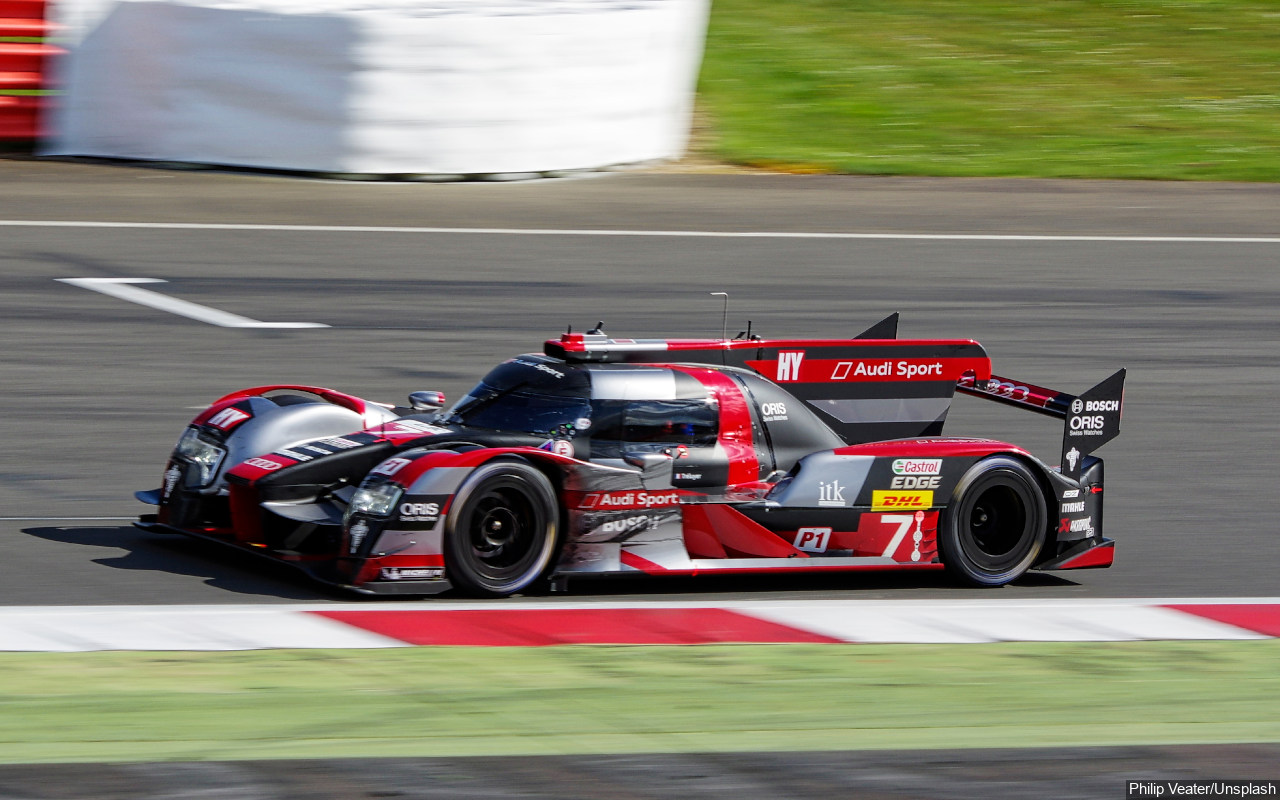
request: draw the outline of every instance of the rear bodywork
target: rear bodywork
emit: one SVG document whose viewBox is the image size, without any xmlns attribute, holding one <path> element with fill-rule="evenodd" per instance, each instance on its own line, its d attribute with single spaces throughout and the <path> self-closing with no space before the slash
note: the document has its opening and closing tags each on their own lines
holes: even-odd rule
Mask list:
<svg viewBox="0 0 1280 800">
<path fill-rule="evenodd" d="M 568 334 L 547 342 L 543 353 L 518 356 L 496 367 L 452 409 L 391 407 L 318 387 L 272 385 L 223 396 L 193 420 L 165 466 L 161 488 L 138 496 L 158 508 L 138 523 L 143 528 L 201 537 L 297 566 L 319 581 L 364 593 L 428 595 L 459 585 L 481 594 L 509 594 L 542 580 L 562 588 L 570 579 L 631 575 L 748 572 L 952 569 L 973 583 L 998 586 L 1026 570 L 1110 566 L 1114 544 L 1103 536 L 1103 465 L 1093 452 L 1119 432 L 1124 371 L 1077 396 L 995 376 L 984 348 L 970 340 L 898 340 L 895 314 L 858 338 L 839 340 L 619 340 L 599 334 Z M 956 391 L 1054 417 L 1064 426 L 1058 466 L 1002 441 L 941 435 Z M 1018 519 L 1021 539 L 995 530 L 991 516 Z M 513 525 L 530 535 L 514 553 Z"/>
</svg>

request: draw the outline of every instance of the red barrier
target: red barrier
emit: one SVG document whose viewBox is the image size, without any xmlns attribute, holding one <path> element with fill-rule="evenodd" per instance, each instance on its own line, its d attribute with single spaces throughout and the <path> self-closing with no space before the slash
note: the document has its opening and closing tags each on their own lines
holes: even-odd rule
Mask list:
<svg viewBox="0 0 1280 800">
<path fill-rule="evenodd" d="M 55 26 L 43 19 L 9 18 L 0 17 L 0 39 L 9 38 L 37 38 L 42 39 L 51 33 Z"/>
<path fill-rule="evenodd" d="M 43 72 L 46 59 L 61 51 L 51 45 L 31 43 L 10 43 L 0 42 L 0 72 Z"/>
<path fill-rule="evenodd" d="M 0 93 L 5 93 L 17 90 L 27 91 L 40 89 L 42 85 L 42 75 L 38 72 L 18 71 L 20 72 L 0 72 Z"/>
<path fill-rule="evenodd" d="M 46 98 L 35 96 L 10 96 L 0 95 L 0 140 L 9 139 L 33 140 L 39 138 L 41 134 L 40 121 L 42 109 L 47 105 Z"/>
<path fill-rule="evenodd" d="M 3 41 L 7 39 L 42 39 L 51 33 L 53 26 L 45 20 L 46 0 L 0 0 L 0 140 L 35 140 L 42 135 L 41 118 L 50 101 L 48 97 L 31 93 L 47 88 L 46 65 L 52 56 L 61 52 L 59 48 L 36 41 Z"/>
<path fill-rule="evenodd" d="M 0 0 L 0 18 L 27 19 L 45 19 L 45 0 Z"/>
</svg>

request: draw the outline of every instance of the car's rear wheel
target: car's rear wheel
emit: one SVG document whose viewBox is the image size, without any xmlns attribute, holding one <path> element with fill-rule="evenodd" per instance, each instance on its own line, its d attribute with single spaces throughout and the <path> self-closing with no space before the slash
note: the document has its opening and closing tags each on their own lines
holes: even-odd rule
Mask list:
<svg viewBox="0 0 1280 800">
<path fill-rule="evenodd" d="M 499 460 L 482 465 L 469 476 L 455 497 L 447 520 L 444 541 L 447 574 L 452 583 L 467 593 L 483 596 L 506 596 L 521 591 L 541 579 L 551 568 L 557 545 L 557 505 L 554 490 L 546 476 L 525 461 Z"/>
<path fill-rule="evenodd" d="M 962 477 L 944 514 L 939 533 L 939 551 L 946 568 L 963 581 L 977 586 L 1000 586 L 1019 578 L 1035 561 L 1047 537 L 1047 511 L 1040 485 L 1026 465 L 1013 458 L 996 456 L 977 463 Z"/>
</svg>

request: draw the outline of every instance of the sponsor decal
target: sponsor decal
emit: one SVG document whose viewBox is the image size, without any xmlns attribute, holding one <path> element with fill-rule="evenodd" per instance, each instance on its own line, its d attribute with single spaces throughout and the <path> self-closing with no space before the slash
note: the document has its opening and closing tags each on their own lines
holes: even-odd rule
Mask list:
<svg viewBox="0 0 1280 800">
<path fill-rule="evenodd" d="M 873 492 L 872 503 L 872 511 L 927 509 L 933 506 L 933 491 L 888 491 L 878 490 Z"/>
<path fill-rule="evenodd" d="M 432 425 L 419 420 L 402 419 L 389 422 L 379 426 L 379 431 L 387 433 L 409 433 L 436 434 L 449 433 L 448 429 Z"/>
<path fill-rule="evenodd" d="M 651 529 L 657 527 L 659 521 L 655 518 L 647 515 L 637 515 L 605 521 L 598 526 L 597 530 L 603 533 L 633 533 Z"/>
<path fill-rule="evenodd" d="M 897 459 L 892 462 L 892 470 L 895 475 L 940 475 L 942 459 Z"/>
<path fill-rule="evenodd" d="M 251 414 L 233 407 L 228 407 L 219 412 L 209 419 L 206 424 L 220 429 L 224 431 L 228 431 L 251 417 Z"/>
<path fill-rule="evenodd" d="M 805 351 L 780 351 L 778 355 L 777 382 L 794 381 L 799 380 L 801 364 L 805 355 Z"/>
<path fill-rule="evenodd" d="M 413 462 L 411 459 L 401 458 L 398 457 L 385 460 L 373 468 L 369 474 L 376 474 L 390 477 L 394 475 L 407 465 Z"/>
<path fill-rule="evenodd" d="M 385 580 L 442 580 L 445 576 L 445 571 L 443 567 L 414 568 L 400 567 L 386 567 L 381 570 L 381 578 Z"/>
<path fill-rule="evenodd" d="M 1078 498 L 1080 489 L 1070 489 L 1068 490 L 1064 490 L 1062 494 L 1062 499 L 1069 499 Z"/>
<path fill-rule="evenodd" d="M 1106 419 L 1104 415 L 1073 415 L 1069 421 L 1069 429 L 1072 436 L 1088 436 L 1103 435 Z"/>
<path fill-rule="evenodd" d="M 1083 411 L 1087 413 L 1094 412 L 1107 412 L 1120 410 L 1120 400 L 1092 400 L 1084 403 Z"/>
<path fill-rule="evenodd" d="M 1073 414 L 1080 414 L 1084 409 L 1084 404 L 1082 400 L 1077 398 L 1072 401 L 1070 409 Z"/>
<path fill-rule="evenodd" d="M 574 458 L 575 449 L 573 444 L 570 440 L 564 439 L 552 439 L 540 445 L 539 449 L 554 453 L 561 456 L 570 458 Z"/>
<path fill-rule="evenodd" d="M 558 379 L 564 379 L 565 373 L 555 369 L 545 364 L 524 359 L 516 358 L 511 361 L 519 365 L 527 366 L 550 375 Z"/>
<path fill-rule="evenodd" d="M 697 481 L 702 479 L 702 473 L 684 472 L 678 472 L 673 475 L 673 480 L 690 481 Z"/>
<path fill-rule="evenodd" d="M 399 508 L 399 517 L 402 522 L 418 522 L 435 523 L 439 520 L 440 506 L 438 502 L 403 502 Z"/>
<path fill-rule="evenodd" d="M 1084 533 L 1089 536 L 1093 536 L 1095 532 L 1092 523 L 1092 516 L 1079 519 L 1073 519 L 1065 518 L 1061 519 L 1058 533 L 1070 532 L 1071 533 Z"/>
<path fill-rule="evenodd" d="M 893 478 L 891 484 L 891 489 L 936 489 L 940 487 L 941 476 L 930 476 L 898 475 Z"/>
<path fill-rule="evenodd" d="M 349 528 L 349 553 L 353 554 L 357 553 L 363 541 L 369 532 L 369 526 L 363 519 L 359 519 Z"/>
<path fill-rule="evenodd" d="M 988 381 L 986 392 L 996 396 L 1005 397 L 1024 402 L 1030 401 L 1032 397 L 1030 388 L 1025 386 L 994 379 Z M 1043 406 L 1044 402 L 1037 400 L 1032 404 Z"/>
<path fill-rule="evenodd" d="M 905 360 L 896 362 L 890 361 L 876 361 L 838 362 L 833 370 L 830 380 L 837 381 L 862 378 L 895 377 L 907 380 L 932 377 L 940 379 L 944 377 L 944 367 L 940 361 L 930 362 L 914 362 Z"/>
<path fill-rule="evenodd" d="M 819 491 L 818 506 L 838 506 L 842 507 L 846 505 L 845 499 L 842 493 L 846 487 L 840 485 L 838 480 L 832 480 L 830 483 L 821 481 L 818 483 Z"/>
<path fill-rule="evenodd" d="M 282 468 L 283 465 L 275 461 L 269 459 L 258 457 L 246 459 L 245 463 L 251 466 L 267 471 L 273 471 Z"/>
<path fill-rule="evenodd" d="M 579 507 L 585 509 L 619 509 L 644 508 L 679 505 L 680 501 L 680 492 L 654 492 L 642 491 L 624 491 L 589 493 L 584 498 Z"/>
<path fill-rule="evenodd" d="M 340 437 L 322 439 L 320 443 L 340 450 L 353 448 L 361 446 L 361 443 Z"/>
<path fill-rule="evenodd" d="M 1085 501 L 1076 501 L 1061 504 L 1061 513 L 1080 513 L 1085 511 Z"/>
<path fill-rule="evenodd" d="M 763 422 L 788 421 L 788 411 L 785 403 L 778 402 L 772 403 L 765 403 L 760 406 Z"/>
<path fill-rule="evenodd" d="M 826 551 L 832 532 L 832 528 L 826 527 L 804 527 L 797 531 L 794 541 L 795 548 L 802 551 L 809 552 L 822 553 Z"/>
<path fill-rule="evenodd" d="M 1081 453 L 1074 447 L 1066 453 L 1066 458 L 1068 462 L 1069 471 L 1075 472 L 1077 461 L 1079 460 Z"/>
</svg>

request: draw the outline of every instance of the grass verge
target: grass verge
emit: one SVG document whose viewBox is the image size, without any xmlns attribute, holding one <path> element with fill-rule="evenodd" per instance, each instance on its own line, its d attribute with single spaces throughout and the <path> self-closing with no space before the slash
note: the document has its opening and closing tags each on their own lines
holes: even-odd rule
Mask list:
<svg viewBox="0 0 1280 800">
<path fill-rule="evenodd" d="M 699 104 L 711 124 L 704 150 L 729 162 L 798 171 L 917 175 L 1083 177 L 1280 181 L 1280 9 L 1271 0 L 1047 0 L 1035 3 L 995 0 L 714 0 L 699 90 Z"/>
<path fill-rule="evenodd" d="M 205 653 L 0 654 L 0 760 L 8 763 L 520 754 L 1040 746 L 1280 741 L 1280 641 L 1229 643 L 1010 644 L 943 646 L 770 646 L 483 648 Z"/>
</svg>

